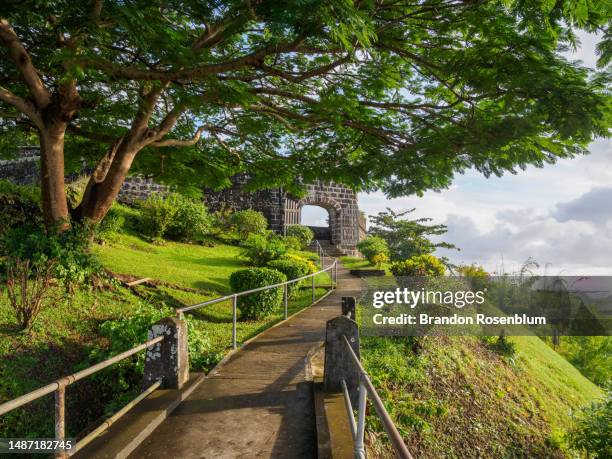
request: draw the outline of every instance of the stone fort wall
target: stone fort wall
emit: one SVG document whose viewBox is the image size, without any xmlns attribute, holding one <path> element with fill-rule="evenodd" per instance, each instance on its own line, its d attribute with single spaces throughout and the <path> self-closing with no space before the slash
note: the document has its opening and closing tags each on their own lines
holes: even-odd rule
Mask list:
<svg viewBox="0 0 612 459">
<path fill-rule="evenodd" d="M 356 193 L 346 186 L 331 182 L 318 181 L 307 186 L 307 194 L 302 198 L 294 197 L 280 188 L 248 192 L 244 190 L 248 179 L 244 174 L 233 178 L 234 186 L 221 191 L 206 190 L 204 200 L 211 210 L 219 210 L 224 207 L 229 207 L 235 210 L 252 209 L 260 211 L 265 215 L 272 230 L 283 233 L 288 225 L 301 223 L 301 209 L 306 205 L 313 205 L 325 208 L 329 214 L 329 228 L 313 228 L 320 239 L 329 239 L 330 243 L 343 252 L 350 255 L 357 254 L 356 245 L 365 235 L 365 220 L 359 211 Z M 17 160 L 0 160 L 0 179 L 6 179 L 18 184 L 38 184 L 40 171 L 39 166 L 39 152 L 37 147 L 23 147 Z M 145 199 L 153 193 L 165 193 L 169 191 L 169 187 L 143 177 L 136 176 L 127 178 L 119 194 L 119 201 L 127 203 Z"/>
</svg>

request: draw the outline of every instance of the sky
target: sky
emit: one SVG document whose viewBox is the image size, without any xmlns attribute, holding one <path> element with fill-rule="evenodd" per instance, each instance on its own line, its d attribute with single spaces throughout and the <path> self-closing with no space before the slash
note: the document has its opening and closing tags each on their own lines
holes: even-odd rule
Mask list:
<svg viewBox="0 0 612 459">
<path fill-rule="evenodd" d="M 417 208 L 411 217 L 432 217 L 434 223 L 447 224 L 449 232 L 442 238 L 458 246 L 462 251 L 439 250 L 436 255 L 447 256 L 454 263 L 479 264 L 489 271 L 510 273 L 518 271 L 523 263 L 530 257 L 540 264 L 540 272 L 555 275 L 560 273 L 579 275 L 612 275 L 612 140 L 598 139 L 590 145 L 590 155 L 560 161 L 540 169 L 532 167 L 515 175 L 486 178 L 473 170 L 457 177 L 449 189 L 438 192 L 428 192 L 422 197 L 412 196 L 387 200 L 382 193 L 359 194 L 359 208 L 370 216 L 389 207 L 396 211 Z M 587 67 L 595 67 L 595 47 L 597 36 L 582 34 L 580 48 L 567 57 L 582 61 Z M 307 224 L 325 224 L 326 213 L 323 209 L 307 207 L 303 212 L 303 222 Z"/>
</svg>

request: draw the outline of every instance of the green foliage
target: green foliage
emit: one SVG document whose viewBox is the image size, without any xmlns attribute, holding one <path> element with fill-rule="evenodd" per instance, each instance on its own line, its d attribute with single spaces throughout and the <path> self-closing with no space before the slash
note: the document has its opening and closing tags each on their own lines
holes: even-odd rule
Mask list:
<svg viewBox="0 0 612 459">
<path fill-rule="evenodd" d="M 379 269 L 381 269 L 383 265 L 389 262 L 389 258 L 387 254 L 383 253 L 379 253 L 375 255 L 372 258 L 371 262 Z"/>
<path fill-rule="evenodd" d="M 434 243 L 429 237 L 438 236 L 447 233 L 447 225 L 433 225 L 425 224 L 433 219 L 423 218 L 411 220 L 404 218 L 407 214 L 413 213 L 415 209 L 402 212 L 395 212 L 389 208 L 384 212 L 380 212 L 375 216 L 370 217 L 371 223 L 369 234 L 384 239 L 389 247 L 390 257 L 392 261 L 404 260 L 416 256 L 433 253 L 437 248 L 456 249 L 454 245 L 443 242 Z"/>
<path fill-rule="evenodd" d="M 142 223 L 142 232 L 154 240 L 161 240 L 167 233 L 173 222 L 177 212 L 176 208 L 173 203 L 171 198 L 155 193 L 148 197 L 141 205 Z"/>
<path fill-rule="evenodd" d="M 612 384 L 612 337 L 608 336 L 561 336 L 559 339 L 559 345 L 554 349 L 562 355 L 583 374 L 592 381 L 602 387 Z"/>
<path fill-rule="evenodd" d="M 358 250 L 363 254 L 370 263 L 372 263 L 375 256 L 379 254 L 389 255 L 389 248 L 386 241 L 382 238 L 377 236 L 367 236 L 364 240 L 360 241 L 357 245 Z"/>
<path fill-rule="evenodd" d="M 315 273 L 318 269 L 316 262 L 318 258 L 315 253 L 309 252 L 301 252 L 297 253 L 293 252 L 291 253 L 287 253 L 283 255 L 278 259 L 283 260 L 287 260 L 305 264 L 308 268 L 308 274 Z M 310 257 L 311 254 L 316 256 L 314 257 Z"/>
<path fill-rule="evenodd" d="M 281 240 L 288 250 L 300 251 L 302 247 L 302 243 L 301 243 L 300 239 L 294 236 L 282 236 Z"/>
<path fill-rule="evenodd" d="M 200 240 L 205 236 L 209 229 L 211 221 L 206 208 L 202 203 L 177 193 L 172 193 L 165 195 L 156 193 L 148 197 L 141 206 L 143 232 L 154 240 L 165 238 L 186 241 L 195 241 Z"/>
<path fill-rule="evenodd" d="M 503 335 L 502 335 L 497 337 L 485 336 L 481 337 L 481 341 L 491 350 L 502 356 L 509 358 L 514 358 L 516 355 L 516 344 Z"/>
<path fill-rule="evenodd" d="M 41 199 L 39 189 L 35 187 L 14 185 L 13 183 L 4 180 L 0 180 L 0 213 L 2 216 L 2 223 L 0 226 L 0 238 L 4 236 L 10 229 L 42 222 L 42 217 L 40 209 Z"/>
<path fill-rule="evenodd" d="M 167 231 L 167 235 L 170 239 L 189 242 L 201 241 L 209 233 L 212 219 L 209 215 L 206 207 L 201 200 L 186 197 L 180 194 L 173 193 L 166 199 L 170 199 L 175 208 L 176 212 L 173 220 Z"/>
<path fill-rule="evenodd" d="M 123 212 L 117 209 L 117 205 L 113 205 L 109 210 L 102 221 L 95 227 L 95 235 L 98 240 L 105 241 L 111 241 L 116 239 L 116 235 L 122 232 L 126 225 L 126 218 Z"/>
<path fill-rule="evenodd" d="M 274 260 L 268 263 L 267 267 L 274 269 L 284 274 L 288 280 L 295 279 L 310 274 L 311 270 L 308 261 L 301 261 L 297 259 L 277 259 L 279 260 Z M 288 291 L 289 297 L 295 297 L 300 286 L 303 285 L 303 281 L 301 281 L 288 285 Z"/>
<path fill-rule="evenodd" d="M 91 228 L 86 225 L 73 224 L 70 230 L 62 232 L 56 232 L 53 228 L 48 230 L 41 226 L 23 226 L 11 229 L 3 239 L 0 245 L 1 254 L 7 257 L 6 263 L 10 264 L 16 260 L 30 260 L 33 266 L 46 264 L 50 261 L 54 261 L 54 276 L 62 280 L 67 289 L 71 290 L 76 286 L 91 280 L 101 273 L 101 266 L 96 257 L 89 251 Z"/>
<path fill-rule="evenodd" d="M 468 281 L 472 290 L 483 290 L 488 287 L 489 283 L 489 273 L 482 267 L 475 264 L 470 265 L 462 265 L 457 267 L 456 270 L 458 273 Z"/>
<path fill-rule="evenodd" d="M 265 266 L 271 261 L 279 258 L 287 252 L 287 248 L 281 238 L 271 233 L 265 234 L 251 233 L 241 245 L 244 251 L 244 256 L 255 266 Z"/>
<path fill-rule="evenodd" d="M 138 115 L 153 87 L 162 92 L 147 132 L 132 143 L 166 145 L 163 149 L 136 155 L 131 172 L 153 174 L 163 181 L 190 191 L 204 183 L 222 187 L 236 172 L 248 172 L 248 187 L 284 186 L 290 191 L 299 191 L 315 178 L 334 179 L 361 189 L 380 188 L 391 197 L 447 187 L 458 173 L 474 168 L 487 176 L 519 171 L 530 164 L 540 167 L 582 153 L 595 136 L 607 136 L 610 125 L 609 74 L 606 68 L 597 74 L 563 57 L 562 51 L 575 45 L 577 29 L 600 33 L 600 66 L 610 62 L 609 1 L 505 1 L 445 3 L 441 9 L 422 2 L 350 2 L 346 1 L 260 2 L 245 9 L 230 1 L 207 3 L 193 1 L 158 3 L 111 2 L 95 14 L 77 2 L 41 2 L 34 15 L 29 3 L 9 2 L 2 15 L 24 44 L 34 67 L 60 111 L 67 106 L 79 129 L 66 134 L 66 165 L 74 171 L 82 158 L 95 165 L 108 145 L 99 137 L 119 138 Z M 37 117 L 15 95 L 43 105 L 45 96 L 32 97 L 29 79 L 20 77 L 19 62 L 8 53 L 0 62 L 0 73 L 6 93 L 2 101 L 1 146 L 12 146 L 25 139 L 36 121 L 18 122 L 20 116 Z M 70 47 L 48 30 L 50 17 L 70 39 Z M 81 99 L 65 100 L 73 93 L 59 90 L 66 81 L 74 81 Z M 223 33 L 206 34 L 204 24 L 222 24 Z M 199 126 L 207 128 L 206 142 L 198 141 Z M 403 253 L 402 259 L 419 253 Z"/>
<path fill-rule="evenodd" d="M 242 296 L 238 299 L 238 306 L 241 312 L 241 317 L 245 319 L 257 319 L 270 315 L 277 308 L 281 305 L 283 294 L 283 288 L 278 288 L 265 290 L 248 295 Z M 284 274 L 274 269 L 266 268 L 251 268 L 234 272 L 230 277 L 230 286 L 234 292 L 239 292 L 284 282 L 288 279 Z"/>
<path fill-rule="evenodd" d="M 230 219 L 230 224 L 241 240 L 245 239 L 252 234 L 261 235 L 265 234 L 268 224 L 268 223 L 265 217 L 261 212 L 250 209 L 234 212 Z"/>
<path fill-rule="evenodd" d="M 445 272 L 445 265 L 436 257 L 432 255 L 418 255 L 407 260 L 393 263 L 390 269 L 393 275 L 397 277 L 432 276 L 442 276 Z"/>
<path fill-rule="evenodd" d="M 608 458 L 612 457 L 612 390 L 608 389 L 605 396 L 602 400 L 594 402 L 589 406 L 583 409 L 576 417 L 574 427 L 568 434 L 568 439 L 571 446 L 576 450 L 587 453 L 589 457 L 598 458 Z"/>
<path fill-rule="evenodd" d="M 300 245 L 299 250 L 304 249 L 310 245 L 314 238 L 314 234 L 312 230 L 308 227 L 303 225 L 289 225 L 286 230 L 286 236 L 290 236 L 295 237 L 300 241 Z"/>
</svg>

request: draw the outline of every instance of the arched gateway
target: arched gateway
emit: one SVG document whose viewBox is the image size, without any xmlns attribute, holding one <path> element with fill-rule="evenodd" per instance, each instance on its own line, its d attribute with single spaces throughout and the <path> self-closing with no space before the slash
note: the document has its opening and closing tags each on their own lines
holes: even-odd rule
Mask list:
<svg viewBox="0 0 612 459">
<path fill-rule="evenodd" d="M 229 207 L 239 210 L 251 208 L 262 212 L 266 217 L 272 230 L 283 233 L 287 226 L 294 224 L 300 224 L 303 207 L 309 205 L 323 207 L 329 213 L 329 230 L 317 227 L 313 228 L 317 239 L 327 242 L 339 252 L 349 255 L 357 255 L 356 244 L 365 236 L 365 219 L 359 211 L 356 193 L 347 187 L 338 183 L 317 181 L 307 186 L 307 194 L 302 198 L 295 198 L 281 188 L 277 188 L 252 192 L 242 190 L 247 179 L 243 177 L 238 177 L 233 180 L 234 184 L 231 188 L 218 192 L 206 192 L 205 199 L 212 210 L 217 210 L 224 207 Z"/>
</svg>

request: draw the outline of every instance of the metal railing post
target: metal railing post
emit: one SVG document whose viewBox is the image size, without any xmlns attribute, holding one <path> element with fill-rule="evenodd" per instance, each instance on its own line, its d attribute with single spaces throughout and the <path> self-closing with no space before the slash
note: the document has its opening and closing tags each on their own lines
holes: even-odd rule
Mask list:
<svg viewBox="0 0 612 459">
<path fill-rule="evenodd" d="M 237 349 L 237 297 L 235 294 L 233 297 L 233 312 L 232 333 L 232 346 L 234 350 Z"/>
<path fill-rule="evenodd" d="M 284 287 L 284 318 L 287 319 L 288 317 L 288 284 L 285 284 Z"/>
<path fill-rule="evenodd" d="M 355 459 L 365 459 L 365 451 L 364 440 L 365 426 L 366 404 L 366 388 L 363 381 L 363 375 L 361 375 L 359 384 L 358 403 L 358 411 L 357 430 L 354 449 Z"/>
<path fill-rule="evenodd" d="M 63 442 L 65 438 L 65 397 L 66 381 L 62 380 L 58 382 L 58 387 L 55 393 L 55 439 L 59 442 Z M 58 447 L 55 452 L 55 458 L 63 458 L 67 457 L 64 448 Z"/>
<path fill-rule="evenodd" d="M 316 302 L 315 301 L 315 275 L 313 275 L 312 278 L 312 303 Z"/>
</svg>

